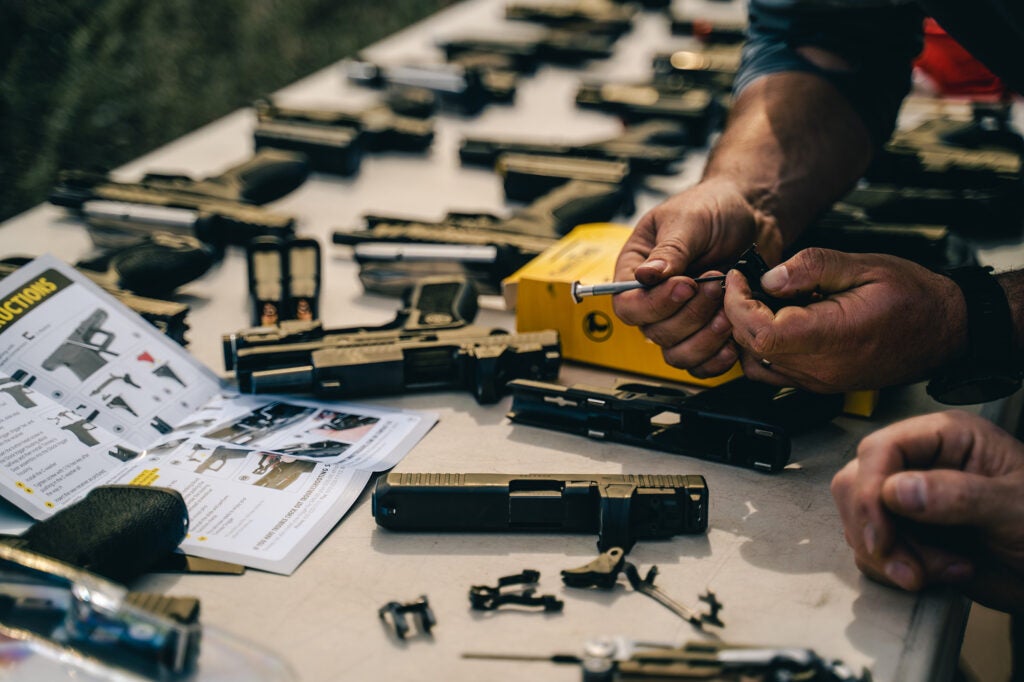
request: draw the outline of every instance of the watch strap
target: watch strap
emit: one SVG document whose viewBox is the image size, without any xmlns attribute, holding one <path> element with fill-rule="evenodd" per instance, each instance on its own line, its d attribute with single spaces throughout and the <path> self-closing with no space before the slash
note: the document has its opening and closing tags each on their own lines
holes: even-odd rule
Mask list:
<svg viewBox="0 0 1024 682">
<path fill-rule="evenodd" d="M 944 272 L 956 283 L 963 294 L 967 310 L 967 327 L 968 345 L 966 355 L 948 365 L 930 381 L 927 388 L 929 395 L 940 402 L 957 405 L 984 402 L 1004 397 L 1016 391 L 1021 386 L 1021 369 L 1015 347 L 1013 319 L 1006 294 L 992 273 L 992 267 L 966 266 Z"/>
</svg>

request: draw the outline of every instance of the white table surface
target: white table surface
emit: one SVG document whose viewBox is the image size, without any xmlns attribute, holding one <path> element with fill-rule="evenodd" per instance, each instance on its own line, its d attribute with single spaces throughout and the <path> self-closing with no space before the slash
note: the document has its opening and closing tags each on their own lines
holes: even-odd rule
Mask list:
<svg viewBox="0 0 1024 682">
<path fill-rule="evenodd" d="M 711 588 L 723 602 L 721 639 L 729 642 L 814 648 L 822 656 L 870 669 L 878 682 L 945 679 L 955 661 L 968 604 L 946 593 L 908 594 L 867 581 L 856 570 L 828 489 L 831 476 L 852 457 L 861 436 L 903 416 L 940 409 L 918 386 L 889 393 L 872 420 L 845 417 L 794 442 L 792 467 L 776 476 L 513 424 L 504 417 L 511 399 L 480 407 L 468 393 L 444 392 L 366 401 L 376 404 L 437 411 L 441 421 L 395 470 L 408 472 L 609 473 L 701 473 L 711 489 L 708 535 L 639 543 L 629 557 L 643 572 L 654 563 L 661 569 L 656 584 L 681 602 L 698 607 L 697 594 Z M 581 674 L 571 666 L 463 660 L 461 652 L 480 651 L 544 654 L 579 651 L 584 639 L 606 633 L 656 641 L 684 641 L 706 637 L 652 600 L 621 587 L 611 593 L 563 589 L 558 571 L 587 563 L 597 554 L 593 536 L 449 534 L 405 534 L 378 530 L 371 518 L 368 492 L 291 577 L 250 570 L 243 576 L 152 576 L 135 587 L 201 597 L 204 621 L 261 643 L 286 659 L 301 680 L 577 680 Z M 612 116 L 576 109 L 573 98 L 581 70 L 547 67 L 520 83 L 515 107 L 492 105 L 476 118 L 439 117 L 435 143 L 428 156 L 367 155 L 357 176 L 349 179 L 318 175 L 272 207 L 300 217 L 300 233 L 320 238 L 325 254 L 321 317 L 330 326 L 385 323 L 393 318 L 398 300 L 362 293 L 351 257 L 329 241 L 332 230 L 357 227 L 366 211 L 439 219 L 448 209 L 506 212 L 499 178 L 487 170 L 460 168 L 456 149 L 461 135 L 532 136 L 585 141 L 613 135 L 620 126 Z M 217 269 L 184 290 L 182 299 L 191 306 L 190 350 L 221 375 L 220 335 L 249 325 L 244 255 L 235 248 Z M 253 111 L 239 110 L 118 170 L 124 180 L 158 168 L 205 176 L 242 161 L 252 152 Z M 366 54 L 383 63 L 441 59 L 433 44 L 440 37 L 528 28 L 504 23 L 501 0 L 467 0 L 373 46 Z M 0 254 L 36 254 L 48 251 L 73 263 L 91 249 L 85 230 L 61 209 L 44 204 L 5 223 L 0 230 Z M 541 571 L 540 593 L 559 595 L 566 603 L 561 614 L 470 611 L 467 595 L 470 585 L 488 584 L 527 568 Z M 643 79 L 653 52 L 689 45 L 688 39 L 670 35 L 665 17 L 650 12 L 620 42 L 614 60 L 589 66 L 586 76 Z M 334 65 L 276 93 L 287 104 L 352 108 L 371 102 L 376 94 L 349 86 Z M 397 642 L 378 621 L 377 609 L 388 601 L 409 601 L 426 594 L 438 619 L 433 638 Z M 698 179 L 705 154 L 693 152 L 680 175 L 652 181 L 667 192 L 676 191 Z M 566 363 L 560 382 L 612 385 L 615 374 Z M 494 307 L 482 311 L 477 323 L 513 329 L 513 315 Z M 647 191 L 637 198 L 641 213 L 661 199 Z"/>
</svg>

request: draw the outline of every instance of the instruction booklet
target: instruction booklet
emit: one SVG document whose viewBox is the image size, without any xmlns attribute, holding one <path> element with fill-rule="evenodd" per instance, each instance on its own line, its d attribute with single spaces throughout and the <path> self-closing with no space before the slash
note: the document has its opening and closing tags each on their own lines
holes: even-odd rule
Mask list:
<svg viewBox="0 0 1024 682">
<path fill-rule="evenodd" d="M 395 466 L 437 421 L 437 414 L 278 397 L 250 396 L 226 389 L 219 379 L 186 351 L 67 264 L 44 255 L 0 281 L 0 495 L 35 519 L 44 519 L 81 498 L 92 488 L 108 483 L 170 487 L 182 493 L 190 514 L 190 529 L 180 548 L 190 554 L 284 574 L 291 573 L 352 506 L 373 473 Z"/>
</svg>

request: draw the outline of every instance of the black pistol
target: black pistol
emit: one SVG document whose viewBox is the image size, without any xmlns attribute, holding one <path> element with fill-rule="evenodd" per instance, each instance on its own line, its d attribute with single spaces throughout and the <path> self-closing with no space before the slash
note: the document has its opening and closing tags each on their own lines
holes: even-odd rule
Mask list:
<svg viewBox="0 0 1024 682">
<path fill-rule="evenodd" d="M 372 498 L 372 512 L 378 525 L 390 530 L 411 531 L 597 533 L 599 550 L 620 547 L 628 551 L 637 540 L 669 538 L 678 534 L 698 534 L 706 532 L 708 524 L 708 489 L 705 479 L 698 475 L 661 475 L 595 474 L 591 475 L 398 473 L 392 472 L 378 480 Z"/>
<path fill-rule="evenodd" d="M 792 388 L 779 388 L 741 378 L 695 394 L 655 383 L 637 382 L 624 383 L 610 389 L 582 385 L 566 386 L 519 379 L 510 383 L 513 401 L 508 417 L 513 422 L 724 463 L 771 473 L 781 471 L 789 461 L 792 437 L 815 426 L 826 423 L 842 412 L 842 395 L 819 395 Z"/>
</svg>

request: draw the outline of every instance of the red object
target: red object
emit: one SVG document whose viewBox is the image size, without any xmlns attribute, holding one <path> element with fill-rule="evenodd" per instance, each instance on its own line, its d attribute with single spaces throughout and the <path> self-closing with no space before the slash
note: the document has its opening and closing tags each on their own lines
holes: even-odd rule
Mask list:
<svg viewBox="0 0 1024 682">
<path fill-rule="evenodd" d="M 924 25 L 924 49 L 915 62 L 915 67 L 925 74 L 938 90 L 939 94 L 948 95 L 1001 95 L 1007 90 L 1002 81 L 943 30 L 932 18 L 926 18 Z"/>
<path fill-rule="evenodd" d="M 152 355 L 145 351 L 137 357 L 137 361 L 155 363 L 155 360 Z"/>
</svg>

